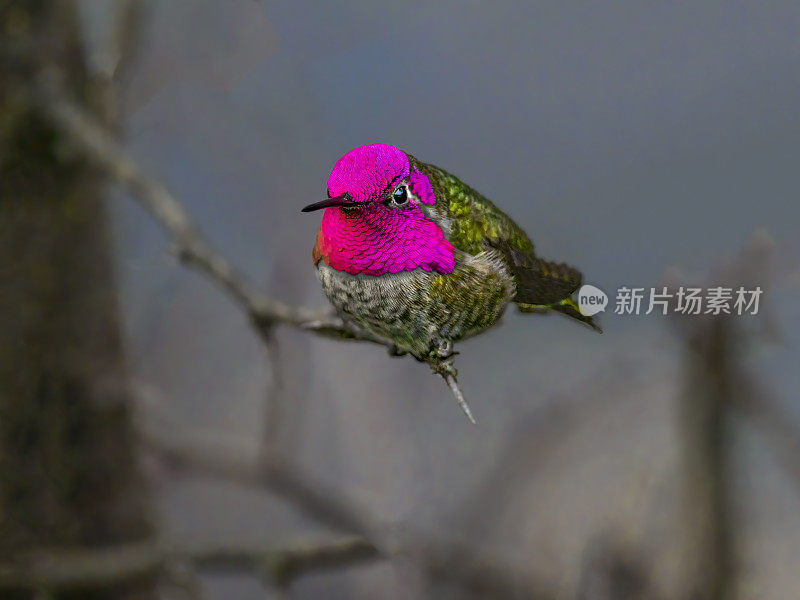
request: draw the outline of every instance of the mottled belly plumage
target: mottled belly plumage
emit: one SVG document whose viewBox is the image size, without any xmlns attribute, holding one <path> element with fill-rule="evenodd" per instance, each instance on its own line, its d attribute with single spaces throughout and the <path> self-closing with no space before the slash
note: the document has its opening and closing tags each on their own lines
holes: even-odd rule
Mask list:
<svg viewBox="0 0 800 600">
<path fill-rule="evenodd" d="M 497 269 L 497 262 L 489 255 L 466 258 L 450 273 L 442 274 L 421 269 L 379 276 L 353 275 L 332 268 L 320 262 L 317 270 L 325 294 L 341 315 L 373 333 L 392 340 L 399 350 L 409 352 L 420 358 L 425 358 L 458 340 L 477 334 L 498 322 L 513 294 L 513 281 L 504 269 Z"/>
</svg>

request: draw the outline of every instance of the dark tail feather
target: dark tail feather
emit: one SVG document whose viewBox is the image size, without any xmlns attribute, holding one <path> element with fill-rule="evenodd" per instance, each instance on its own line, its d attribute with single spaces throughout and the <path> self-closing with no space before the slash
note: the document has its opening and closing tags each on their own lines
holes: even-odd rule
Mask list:
<svg viewBox="0 0 800 600">
<path fill-rule="evenodd" d="M 572 296 L 581 286 L 583 277 L 580 271 L 570 265 L 545 260 L 538 257 L 531 251 L 525 252 L 513 247 L 509 244 L 498 241 L 491 245 L 503 254 L 516 286 L 515 296 L 514 300 L 521 312 L 546 312 L 550 310 L 562 313 L 585 324 L 602 333 L 602 329 L 594 322 L 593 318 L 582 314 Z"/>
<path fill-rule="evenodd" d="M 580 271 L 564 263 L 559 263 L 548 261 L 529 255 L 512 254 L 513 263 L 510 269 L 516 281 L 516 294 L 515 301 L 519 303 L 542 305 L 553 305 L 572 295 L 581 285 L 582 277 Z"/>
</svg>

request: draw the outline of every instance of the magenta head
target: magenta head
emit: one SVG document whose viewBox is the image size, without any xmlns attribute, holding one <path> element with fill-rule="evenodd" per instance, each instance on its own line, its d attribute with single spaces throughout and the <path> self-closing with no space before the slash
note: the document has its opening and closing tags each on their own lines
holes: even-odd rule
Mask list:
<svg viewBox="0 0 800 600">
<path fill-rule="evenodd" d="M 372 144 L 355 148 L 340 158 L 334 166 L 328 181 L 328 199 L 303 207 L 302 212 L 309 212 L 325 208 L 381 201 L 405 178 L 414 186 L 420 201 L 431 204 L 436 201 L 427 178 L 416 169 L 412 169 L 408 155 L 397 147 L 385 144 Z"/>
<path fill-rule="evenodd" d="M 391 145 L 373 144 L 354 148 L 337 161 L 328 180 L 328 199 L 304 207 L 303 212 L 326 209 L 314 251 L 315 262 L 322 260 L 331 267 L 353 274 L 380 275 L 420 269 L 450 272 L 454 266 L 454 250 L 441 229 L 420 207 L 436 203 L 434 191 L 427 177 L 413 165 L 407 153 Z"/>
</svg>

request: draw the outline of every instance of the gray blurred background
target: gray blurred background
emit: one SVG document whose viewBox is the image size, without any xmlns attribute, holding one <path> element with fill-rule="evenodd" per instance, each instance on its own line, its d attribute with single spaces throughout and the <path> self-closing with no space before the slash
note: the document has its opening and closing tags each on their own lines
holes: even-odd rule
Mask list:
<svg viewBox="0 0 800 600">
<path fill-rule="evenodd" d="M 118 85 L 124 145 L 178 197 L 214 243 L 266 293 L 297 305 L 325 305 L 310 258 L 320 216 L 298 210 L 324 196 L 330 167 L 349 148 L 378 141 L 394 144 L 461 177 L 493 200 L 527 230 L 543 257 L 571 262 L 613 299 L 618 286 L 657 286 L 670 277 L 709 283 L 752 237 L 773 240 L 768 332 L 736 347 L 748 371 L 767 383 L 789 413 L 800 418 L 800 250 L 798 186 L 800 152 L 800 10 L 796 2 L 605 2 L 599 3 L 465 2 L 145 1 L 133 55 Z M 686 391 L 684 339 L 669 317 L 618 315 L 602 316 L 603 336 L 561 318 L 508 313 L 499 327 L 459 346 L 460 381 L 480 425 L 471 427 L 440 380 L 410 359 L 390 359 L 380 347 L 331 341 L 288 330 L 279 330 L 280 369 L 288 419 L 282 444 L 293 460 L 321 479 L 349 492 L 382 520 L 477 544 L 483 552 L 526 570 L 566 598 L 614 598 L 591 587 L 597 554 L 619 553 L 633 564 L 644 563 L 653 597 L 673 597 L 681 589 L 678 400 Z M 274 374 L 248 321 L 219 289 L 177 263 L 161 230 L 140 208 L 112 187 L 114 254 L 130 379 L 137 394 L 173 420 L 175 437 L 201 432 L 234 438 L 257 448 Z M 750 423 L 734 416 L 730 435 L 730 521 L 735 527 L 735 598 L 785 599 L 800 596 L 800 515 L 796 488 Z M 210 478 L 179 476 L 154 461 L 144 464 L 155 490 L 157 521 L 174 537 L 192 544 L 223 541 L 246 546 L 328 534 L 267 491 L 251 491 Z M 459 591 L 431 584 L 402 561 L 380 562 L 300 578 L 292 584 L 291 598 L 377 598 L 462 597 Z M 90 65 L 101 67 L 111 1 L 81 2 Z M 201 579 L 208 598 L 262 599 L 265 590 L 257 577 L 211 574 Z"/>
</svg>

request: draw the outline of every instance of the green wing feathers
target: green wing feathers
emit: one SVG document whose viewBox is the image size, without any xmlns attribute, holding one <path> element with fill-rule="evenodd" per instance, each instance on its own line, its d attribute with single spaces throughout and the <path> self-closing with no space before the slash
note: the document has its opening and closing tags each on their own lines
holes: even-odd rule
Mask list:
<svg viewBox="0 0 800 600">
<path fill-rule="evenodd" d="M 527 235 L 516 223 L 489 200 L 454 176 L 437 167 L 414 160 L 414 164 L 427 176 L 433 188 L 438 203 L 444 200 L 446 214 L 440 215 L 449 221 L 448 239 L 458 249 L 469 254 L 474 255 L 487 249 L 487 244 L 502 242 L 518 250 L 533 253 L 535 248 Z"/>
<path fill-rule="evenodd" d="M 572 296 L 582 284 L 582 274 L 578 270 L 566 264 L 547 261 L 536 256 L 534 246 L 525 232 L 509 217 L 484 196 L 444 170 L 412 158 L 414 165 L 427 176 L 433 188 L 438 203 L 445 199 L 446 214 L 440 215 L 449 221 L 449 241 L 458 249 L 471 255 L 492 249 L 500 251 L 516 283 L 516 294 L 514 300 L 522 312 L 546 312 L 550 310 L 564 314 L 601 331 L 591 318 L 581 314 Z"/>
</svg>

